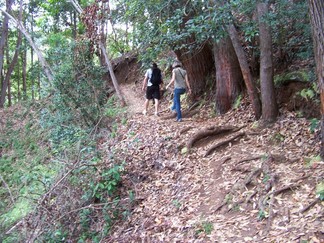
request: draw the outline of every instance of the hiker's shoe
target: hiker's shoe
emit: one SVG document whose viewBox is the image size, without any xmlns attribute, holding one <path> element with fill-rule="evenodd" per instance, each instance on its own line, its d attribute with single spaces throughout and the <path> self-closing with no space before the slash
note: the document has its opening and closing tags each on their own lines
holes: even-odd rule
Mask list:
<svg viewBox="0 0 324 243">
<path fill-rule="evenodd" d="M 143 115 L 147 115 L 147 111 L 145 110 L 141 113 L 143 113 Z"/>
<path fill-rule="evenodd" d="M 178 118 L 180 119 L 176 119 L 176 122 L 182 122 L 182 118 Z"/>
<path fill-rule="evenodd" d="M 155 116 L 159 116 L 158 112 L 155 112 L 154 114 Z"/>
</svg>

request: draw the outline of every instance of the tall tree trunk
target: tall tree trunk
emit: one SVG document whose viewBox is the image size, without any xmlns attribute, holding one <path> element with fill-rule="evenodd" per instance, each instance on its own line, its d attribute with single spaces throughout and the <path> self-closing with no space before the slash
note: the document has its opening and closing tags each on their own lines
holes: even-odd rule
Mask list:
<svg viewBox="0 0 324 243">
<path fill-rule="evenodd" d="M 22 73 L 23 89 L 23 99 L 26 100 L 27 100 L 27 54 L 26 49 L 24 49 L 22 55 Z"/>
<path fill-rule="evenodd" d="M 110 74 L 118 99 L 119 98 L 121 106 L 125 106 L 126 103 L 119 86 L 118 82 L 114 73 L 112 65 L 109 58 L 106 50 L 105 45 L 102 41 L 103 40 L 99 40 L 99 43 L 98 43 L 100 47 L 101 53 L 105 59 L 106 65 Z M 74 0 L 69 0 L 80 15 L 83 11 L 83 10 L 79 4 Z"/>
<path fill-rule="evenodd" d="M 8 107 L 11 107 L 12 106 L 12 102 L 11 87 L 11 79 L 10 78 L 12 77 L 9 77 L 8 82 L 7 80 L 8 86 L 7 90 L 8 90 L 7 94 L 8 100 Z"/>
<path fill-rule="evenodd" d="M 18 101 L 21 101 L 21 86 L 20 88 L 21 84 L 21 74 L 20 76 L 21 72 L 20 74 L 21 68 L 21 63 L 18 58 L 17 67 L 17 97 Z"/>
<path fill-rule="evenodd" d="M 8 105 L 10 106 L 12 105 L 11 96 L 11 88 L 10 81 L 12 73 L 18 60 L 19 52 L 20 47 L 21 47 L 22 38 L 22 34 L 19 30 L 17 40 L 15 52 L 12 60 L 9 66 L 5 76 L 2 89 L 5 92 L 1 94 L 0 101 L 0 108 L 2 108 L 4 107 L 6 95 L 5 94 L 6 90 L 8 90 L 7 97 L 8 95 Z M 23 18 L 22 17 L 22 0 L 20 2 L 19 19 Z"/>
<path fill-rule="evenodd" d="M 202 94 L 205 90 L 206 86 L 206 74 L 210 74 L 213 69 L 213 62 L 212 49 L 208 44 L 204 44 L 198 51 L 193 52 L 189 52 L 186 50 L 180 50 L 174 51 L 178 59 L 182 63 L 188 74 L 190 84 L 192 91 L 193 96 L 197 96 Z"/>
<path fill-rule="evenodd" d="M 234 102 L 241 90 L 241 86 L 243 79 L 238 60 L 236 55 L 230 38 L 227 37 L 222 39 L 219 43 L 215 43 L 214 48 L 214 55 L 216 71 L 216 112 L 219 114 L 223 114 L 230 110 Z"/>
<path fill-rule="evenodd" d="M 318 81 L 318 85 L 320 90 L 321 104 L 321 112 L 322 116 L 321 121 L 321 147 L 320 154 L 323 160 L 324 158 L 324 10 L 324 0 L 308 0 L 310 11 L 310 16 L 312 28 L 312 32 L 314 45 L 314 50 L 316 66 L 316 70 Z"/>
<path fill-rule="evenodd" d="M 36 91 L 35 84 L 35 79 L 33 78 L 31 79 L 32 91 L 32 100 L 36 99 L 35 98 L 35 89 Z M 34 41 L 33 35 L 34 37 L 34 27 L 33 29 L 34 21 L 34 16 L 32 12 L 31 15 L 31 32 L 32 40 Z M 34 56 L 33 48 L 30 49 L 31 61 L 31 70 L 33 69 L 34 63 L 34 59 L 33 54 Z M 26 71 L 26 66 L 25 69 Z M 26 51 L 27 53 L 27 50 Z"/>
<path fill-rule="evenodd" d="M 261 116 L 261 104 L 257 90 L 256 85 L 252 77 L 252 75 L 249 67 L 248 62 L 241 44 L 239 38 L 237 31 L 234 25 L 232 24 L 227 27 L 227 29 L 229 34 L 239 62 L 247 90 L 249 97 L 251 103 L 253 108 L 256 120 L 258 120 Z"/>
<path fill-rule="evenodd" d="M 5 49 L 8 37 L 8 24 L 9 20 L 8 16 L 4 15 L 4 18 L 2 28 L 2 32 L 0 42 L 0 77 L 1 81 L 0 100 L 0 108 L 3 107 L 4 102 L 1 101 L 5 99 L 7 88 L 7 83 L 5 83 L 5 81 L 3 77 L 3 69 L 5 57 Z M 6 10 L 9 11 L 10 11 L 11 5 L 13 1 L 11 0 L 6 0 Z"/>
<path fill-rule="evenodd" d="M 270 26 L 266 23 L 265 19 L 268 13 L 268 3 L 258 3 L 257 8 L 259 25 L 260 37 L 260 76 L 261 88 L 262 110 L 262 120 L 266 123 L 271 123 L 275 121 L 277 117 L 278 113 L 278 109 L 276 101 L 274 84 L 273 77 L 272 47 L 272 42 Z"/>
</svg>

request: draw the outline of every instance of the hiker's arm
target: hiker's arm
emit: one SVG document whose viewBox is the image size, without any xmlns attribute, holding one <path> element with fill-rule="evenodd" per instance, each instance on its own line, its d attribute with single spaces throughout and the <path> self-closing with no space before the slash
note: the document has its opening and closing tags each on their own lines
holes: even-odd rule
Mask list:
<svg viewBox="0 0 324 243">
<path fill-rule="evenodd" d="M 175 79 L 175 74 L 176 73 L 172 72 L 172 77 L 170 82 L 166 87 L 167 90 L 169 86 L 174 83 Z"/>
<path fill-rule="evenodd" d="M 148 77 L 145 77 L 143 81 L 142 91 L 144 91 L 147 85 Z"/>
</svg>

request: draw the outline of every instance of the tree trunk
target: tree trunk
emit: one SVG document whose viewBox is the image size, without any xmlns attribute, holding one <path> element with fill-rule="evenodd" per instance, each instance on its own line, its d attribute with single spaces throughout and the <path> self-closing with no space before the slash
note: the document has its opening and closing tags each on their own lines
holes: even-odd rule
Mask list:
<svg viewBox="0 0 324 243">
<path fill-rule="evenodd" d="M 181 50 L 174 51 L 178 59 L 183 65 L 187 72 L 193 96 L 198 96 L 202 94 L 205 90 L 206 86 L 206 75 L 212 73 L 213 67 L 213 61 L 212 50 L 208 44 L 204 44 L 200 50 L 193 52 L 189 52 L 186 50 Z"/>
<path fill-rule="evenodd" d="M 323 0 L 308 0 L 310 11 L 310 18 L 312 27 L 312 31 L 314 46 L 314 50 L 316 66 L 316 70 L 318 81 L 318 85 L 320 90 L 321 104 L 321 111 L 322 115 L 321 122 L 321 147 L 320 154 L 322 159 L 324 159 L 324 13 L 323 8 L 324 10 L 324 4 Z"/>
<path fill-rule="evenodd" d="M 273 74 L 272 49 L 272 44 L 271 31 L 269 26 L 264 19 L 268 13 L 268 4 L 264 3 L 257 3 L 257 8 L 259 25 L 260 37 L 260 78 L 261 88 L 262 110 L 262 120 L 266 123 L 271 123 L 275 121 L 277 117 L 278 113 L 278 109 L 276 101 L 274 84 L 273 79 Z"/>
<path fill-rule="evenodd" d="M 99 40 L 99 44 L 101 52 L 104 58 L 109 72 L 115 89 L 117 95 L 120 101 L 121 105 L 121 106 L 125 106 L 126 103 L 124 98 L 121 92 L 118 82 L 114 73 L 112 65 L 108 57 L 106 49 L 104 43 L 103 44 L 102 40 Z M 80 5 L 74 0 L 69 0 L 78 12 L 80 15 L 83 11 Z"/>
<path fill-rule="evenodd" d="M 5 103 L 1 101 L 5 99 L 7 88 L 7 83 L 5 83 L 5 82 L 2 75 L 3 73 L 3 66 L 5 58 L 5 49 L 8 37 L 8 24 L 9 20 L 8 16 L 4 15 L 4 18 L 2 26 L 2 31 L 0 43 L 0 77 L 1 81 L 0 100 L 0 108 L 3 107 L 2 102 L 3 104 Z M 8 12 L 11 7 L 12 1 L 8 0 L 6 2 L 6 8 Z"/>
<path fill-rule="evenodd" d="M 7 92 L 8 100 L 8 105 L 10 106 L 12 105 L 11 96 L 11 88 L 10 81 L 12 73 L 18 60 L 20 45 L 21 47 L 22 38 L 22 34 L 19 30 L 17 40 L 15 52 L 12 60 L 9 66 L 4 79 L 3 84 L 0 100 L 0 108 L 3 108 L 5 103 L 6 97 L 6 91 L 9 91 Z M 20 5 L 19 15 L 19 19 L 23 18 L 22 17 L 22 0 L 21 0 Z"/>
<path fill-rule="evenodd" d="M 219 43 L 214 43 L 214 55 L 216 71 L 216 112 L 219 114 L 224 114 L 231 109 L 232 105 L 237 97 L 241 90 L 241 86 L 243 79 L 238 60 L 236 55 L 231 41 L 229 37 L 227 37 L 222 39 Z"/>
<path fill-rule="evenodd" d="M 21 73 L 21 64 L 18 58 L 17 67 L 17 100 L 20 101 L 21 101 L 21 76 L 20 77 Z"/>
<path fill-rule="evenodd" d="M 38 57 L 40 63 L 50 83 L 52 83 L 53 77 L 53 73 L 50 67 L 42 54 L 33 41 L 30 35 L 23 26 L 20 21 L 18 21 L 7 12 L 1 9 L 0 10 L 0 11 L 10 19 L 24 35 L 27 40 L 34 50 Z"/>
<path fill-rule="evenodd" d="M 121 106 L 125 106 L 126 104 L 125 100 L 123 96 L 119 87 L 118 82 L 115 75 L 114 74 L 113 68 L 111 63 L 106 52 L 106 50 L 101 40 L 99 44 L 103 55 L 104 55 L 108 70 L 111 75 L 112 81 L 115 88 L 116 93 L 121 103 Z"/>
<path fill-rule="evenodd" d="M 256 85 L 252 77 L 252 75 L 249 67 L 248 62 L 241 44 L 239 38 L 237 31 L 234 25 L 232 24 L 227 27 L 227 29 L 229 34 L 239 62 L 247 90 L 249 97 L 251 103 L 253 108 L 256 120 L 258 120 L 261 116 L 261 104 L 257 90 Z"/>
<path fill-rule="evenodd" d="M 22 73 L 23 89 L 23 100 L 27 100 L 27 81 L 26 83 L 27 79 L 27 53 L 25 48 L 22 54 Z"/>
<path fill-rule="evenodd" d="M 8 103 L 8 107 L 11 107 L 12 106 L 12 102 L 11 87 L 11 82 L 10 77 L 7 82 L 8 84 L 8 89 L 7 87 L 8 93 L 7 91 Z"/>
</svg>

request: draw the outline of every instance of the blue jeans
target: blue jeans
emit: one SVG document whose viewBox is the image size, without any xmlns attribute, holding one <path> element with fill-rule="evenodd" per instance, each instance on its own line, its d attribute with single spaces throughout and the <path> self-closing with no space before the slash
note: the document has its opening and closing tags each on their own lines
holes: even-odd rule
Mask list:
<svg viewBox="0 0 324 243">
<path fill-rule="evenodd" d="M 182 118 L 181 109 L 180 96 L 185 93 L 186 90 L 183 88 L 175 88 L 174 91 L 173 105 L 171 109 L 176 111 L 177 113 L 177 121 L 181 120 Z"/>
</svg>

